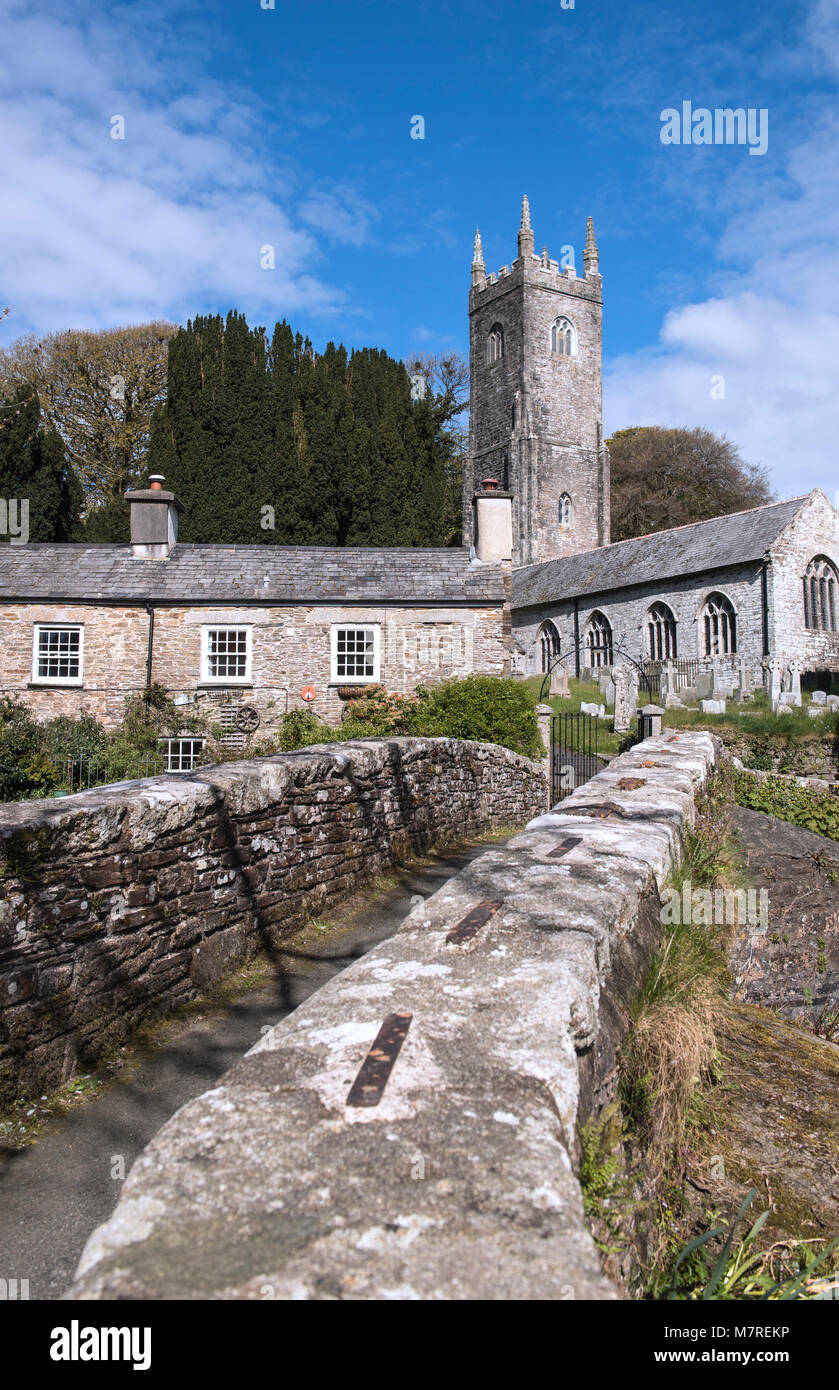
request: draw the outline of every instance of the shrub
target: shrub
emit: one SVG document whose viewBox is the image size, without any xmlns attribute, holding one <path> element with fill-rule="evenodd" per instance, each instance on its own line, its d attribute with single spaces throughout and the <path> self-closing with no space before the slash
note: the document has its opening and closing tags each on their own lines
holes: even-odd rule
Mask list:
<svg viewBox="0 0 839 1390">
<path fill-rule="evenodd" d="M 377 735 L 402 734 L 409 732 L 418 704 L 417 697 L 387 692 L 383 685 L 371 685 L 364 694 L 348 702 L 345 724 L 370 726 L 370 732 Z"/>
<path fill-rule="evenodd" d="M 76 718 L 65 715 L 58 716 L 42 726 L 41 731 L 44 746 L 59 767 L 64 768 L 69 760 L 81 758 L 95 758 L 101 751 L 106 739 L 105 730 L 93 716 L 84 714 Z"/>
<path fill-rule="evenodd" d="M 280 732 L 280 746 L 283 751 L 293 751 L 309 745 L 333 741 L 343 735 L 331 726 L 322 723 L 314 713 L 307 709 L 289 711 L 283 719 Z"/>
<path fill-rule="evenodd" d="M 408 731 L 429 736 L 444 736 L 495 743 L 532 758 L 544 756 L 545 752 L 539 733 L 535 712 L 522 682 L 509 678 L 486 675 L 472 675 L 462 679 L 454 678 L 432 688 L 417 687 L 417 703 L 410 716 Z"/>
<path fill-rule="evenodd" d="M 44 745 L 42 730 L 22 703 L 7 697 L 0 697 L 0 796 L 4 800 L 13 800 L 35 795 L 45 795 L 62 780 L 59 768 Z"/>
</svg>

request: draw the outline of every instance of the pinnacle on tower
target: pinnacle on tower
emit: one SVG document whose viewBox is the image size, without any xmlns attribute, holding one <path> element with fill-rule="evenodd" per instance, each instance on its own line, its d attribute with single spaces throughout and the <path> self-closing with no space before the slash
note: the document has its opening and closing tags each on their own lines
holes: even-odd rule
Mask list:
<svg viewBox="0 0 839 1390">
<path fill-rule="evenodd" d="M 486 275 L 486 268 L 484 262 L 484 258 L 480 231 L 476 228 L 473 256 L 472 269 L 472 281 L 473 285 L 484 279 Z"/>
<path fill-rule="evenodd" d="M 599 266 L 599 254 L 594 232 L 593 219 L 590 215 L 587 220 L 586 239 L 583 260 L 585 274 L 598 272 Z"/>
<path fill-rule="evenodd" d="M 529 200 L 525 193 L 522 200 L 521 221 L 518 236 L 518 253 L 520 257 L 534 254 L 534 236 L 531 226 Z"/>
</svg>

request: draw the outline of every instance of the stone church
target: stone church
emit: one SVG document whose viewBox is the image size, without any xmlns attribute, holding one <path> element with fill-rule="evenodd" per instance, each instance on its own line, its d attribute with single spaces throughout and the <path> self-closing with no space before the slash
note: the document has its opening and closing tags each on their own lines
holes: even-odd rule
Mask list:
<svg viewBox="0 0 839 1390">
<path fill-rule="evenodd" d="M 488 274 L 477 234 L 469 295 L 471 386 L 470 448 L 464 475 L 464 546 L 450 549 L 337 549 L 255 545 L 188 545 L 177 541 L 180 504 L 159 476 L 126 495 L 132 517 L 130 545 L 8 544 L 0 547 L 0 693 L 23 699 L 40 719 L 89 713 L 111 728 L 121 720 L 125 697 L 156 683 L 224 728 L 224 741 L 236 748 L 255 732 L 273 733 L 288 710 L 305 707 L 336 724 L 348 699 L 374 682 L 404 693 L 423 683 L 471 673 L 532 674 L 562 662 L 572 675 L 604 674 L 617 662 L 675 663 L 687 684 L 701 671 L 718 682 L 795 683 L 801 674 L 825 687 L 839 667 L 837 573 L 839 542 L 836 513 L 820 491 L 771 506 L 610 545 L 609 462 L 602 429 L 602 281 L 592 221 L 588 221 L 581 276 L 535 249 L 527 198 L 523 200 L 516 260 Z M 188 769 L 200 754 L 200 740 L 172 736 L 165 748 L 171 770 Z"/>
<path fill-rule="evenodd" d="M 609 463 L 602 430 L 602 281 L 592 220 L 587 223 L 582 277 L 550 258 L 547 248 L 536 255 L 528 199 L 524 197 L 516 260 L 488 275 L 478 233 L 475 244 L 470 295 L 471 421 L 470 459 L 464 486 L 465 537 L 486 560 L 508 553 L 512 558 L 512 667 L 521 674 L 545 671 L 558 660 L 573 674 L 588 676 L 625 659 L 657 670 L 672 661 L 676 680 L 693 686 L 700 671 L 719 688 L 764 684 L 774 692 L 804 683 L 830 689 L 832 673 L 839 673 L 838 521 L 835 510 L 821 492 L 610 545 L 609 540 Z"/>
</svg>

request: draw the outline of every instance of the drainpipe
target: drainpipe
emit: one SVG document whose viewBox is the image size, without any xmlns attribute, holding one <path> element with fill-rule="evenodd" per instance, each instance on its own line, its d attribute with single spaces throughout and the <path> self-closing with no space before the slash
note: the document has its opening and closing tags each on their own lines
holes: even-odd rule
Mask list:
<svg viewBox="0 0 839 1390">
<path fill-rule="evenodd" d="M 575 650 L 575 678 L 579 681 L 581 672 L 580 653 L 580 642 L 579 621 L 578 600 L 575 596 L 574 603 L 574 628 Z"/>
<path fill-rule="evenodd" d="M 146 609 L 149 619 L 146 676 L 146 691 L 150 689 L 152 681 L 153 646 L 154 632 L 154 608 L 152 603 L 146 603 Z"/>
<path fill-rule="evenodd" d="M 768 658 L 770 649 L 769 642 L 769 614 L 768 583 L 769 561 L 765 559 L 762 564 L 761 573 L 762 624 L 762 634 L 763 656 Z"/>
</svg>

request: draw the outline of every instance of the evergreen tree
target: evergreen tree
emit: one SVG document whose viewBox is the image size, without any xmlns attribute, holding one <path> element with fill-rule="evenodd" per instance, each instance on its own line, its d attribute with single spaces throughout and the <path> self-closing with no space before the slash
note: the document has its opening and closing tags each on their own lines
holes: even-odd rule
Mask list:
<svg viewBox="0 0 839 1390">
<path fill-rule="evenodd" d="M 28 540 L 36 542 L 68 541 L 78 523 L 83 497 L 83 487 L 68 462 L 63 441 L 56 430 L 42 426 L 40 401 L 36 390 L 22 384 L 0 408 L 0 496 L 7 504 L 14 498 L 18 503 L 16 525 L 18 531 L 22 520 L 21 502 L 28 501 Z M 11 539 L 8 533 L 0 534 L 0 541 Z"/>
<path fill-rule="evenodd" d="M 249 329 L 243 315 L 231 312 L 224 323 L 219 316 L 195 319 L 170 340 L 168 400 L 155 414 L 151 430 L 150 470 L 162 473 L 184 504 L 183 540 L 320 545 L 440 545 L 450 541 L 451 445 L 446 415 L 436 401 L 412 402 L 406 367 L 377 349 L 355 350 L 349 358 L 345 347 L 330 342 L 321 355 L 284 321 L 276 325 L 269 344 L 263 329 Z"/>
</svg>

